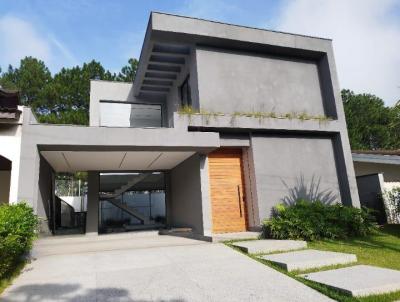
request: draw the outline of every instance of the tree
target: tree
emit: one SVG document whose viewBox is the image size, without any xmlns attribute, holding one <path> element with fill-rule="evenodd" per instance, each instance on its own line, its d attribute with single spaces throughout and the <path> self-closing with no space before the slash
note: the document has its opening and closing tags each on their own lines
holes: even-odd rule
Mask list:
<svg viewBox="0 0 400 302">
<path fill-rule="evenodd" d="M 42 61 L 32 57 L 26 57 L 20 61 L 20 68 L 14 68 L 10 65 L 7 72 L 3 74 L 0 79 L 0 83 L 4 88 L 20 90 L 21 100 L 22 104 L 30 106 L 35 109 L 39 104 L 43 103 L 45 97 L 44 93 L 44 89 L 46 86 L 52 80 L 50 71 Z"/>
<path fill-rule="evenodd" d="M 371 94 L 356 94 L 349 90 L 342 90 L 342 94 L 350 142 L 352 149 L 366 150 L 383 149 L 389 149 L 398 148 L 400 143 L 396 137 L 398 137 L 395 132 L 396 123 L 394 117 L 394 108 L 385 107 L 383 100 Z"/>
<path fill-rule="evenodd" d="M 127 65 L 123 67 L 122 68 L 117 77 L 117 80 L 120 81 L 129 82 L 133 82 L 134 79 L 137 71 L 138 65 L 138 60 L 136 59 L 130 58 L 128 61 L 128 65 Z"/>
</svg>

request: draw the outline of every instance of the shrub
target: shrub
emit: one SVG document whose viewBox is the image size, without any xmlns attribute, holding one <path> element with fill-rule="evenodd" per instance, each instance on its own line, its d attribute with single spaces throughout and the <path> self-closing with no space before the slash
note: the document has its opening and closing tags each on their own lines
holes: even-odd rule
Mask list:
<svg viewBox="0 0 400 302">
<path fill-rule="evenodd" d="M 376 228 L 375 222 L 370 210 L 364 208 L 360 209 L 346 206 L 339 204 L 328 205 L 318 201 L 314 202 L 300 200 L 290 206 L 286 206 L 281 204 L 274 208 L 274 214 L 272 218 L 268 219 L 263 222 L 263 238 L 316 240 L 324 238 L 328 238 L 332 239 L 353 237 L 366 235 Z"/>
<path fill-rule="evenodd" d="M 33 241 L 36 235 L 36 231 L 38 226 L 38 220 L 31 207 L 24 203 L 20 203 L 12 205 L 1 205 L 0 210 L 0 278 L 4 277 L 7 273 L 11 271 L 20 260 L 23 255 L 29 251 L 32 246 Z"/>
</svg>

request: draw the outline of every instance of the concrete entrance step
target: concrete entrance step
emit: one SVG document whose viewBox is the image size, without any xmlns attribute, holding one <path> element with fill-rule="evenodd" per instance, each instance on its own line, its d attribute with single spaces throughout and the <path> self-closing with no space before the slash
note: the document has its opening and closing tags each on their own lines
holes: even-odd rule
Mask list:
<svg viewBox="0 0 400 302">
<path fill-rule="evenodd" d="M 264 240 L 242 241 L 233 243 L 232 245 L 242 250 L 247 253 L 252 254 L 266 253 L 281 252 L 306 248 L 307 246 L 307 241 L 287 240 L 272 240 L 266 239 L 268 240 Z"/>
<path fill-rule="evenodd" d="M 161 229 L 159 230 L 159 234 L 162 235 L 172 235 L 178 233 L 190 233 L 192 232 L 192 228 L 188 227 L 180 227 L 182 228 L 177 228 Z"/>
<path fill-rule="evenodd" d="M 333 252 L 313 250 L 305 250 L 301 251 L 297 251 L 285 253 L 270 255 L 261 256 L 260 258 L 271 262 L 282 267 L 287 271 L 302 270 L 317 268 L 333 265 L 346 264 L 352 263 L 357 261 L 357 257 L 353 254 L 349 254 Z"/>
<path fill-rule="evenodd" d="M 252 231 L 247 231 L 243 232 L 237 232 L 227 233 L 213 234 L 209 236 L 208 236 L 211 242 L 220 242 L 234 240 L 239 240 L 258 239 L 260 235 L 260 232 Z"/>
<path fill-rule="evenodd" d="M 387 293 L 400 290 L 400 271 L 388 269 L 365 265 L 359 265 L 350 267 L 326 271 L 301 275 L 301 277 L 320 283 L 353 296 L 358 297 Z"/>
</svg>

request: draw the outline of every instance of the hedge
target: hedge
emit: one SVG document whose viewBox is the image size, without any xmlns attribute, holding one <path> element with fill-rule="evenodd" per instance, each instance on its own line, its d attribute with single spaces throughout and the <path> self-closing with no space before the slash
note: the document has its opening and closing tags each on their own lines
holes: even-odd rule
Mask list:
<svg viewBox="0 0 400 302">
<path fill-rule="evenodd" d="M 37 233 L 38 221 L 37 217 L 30 206 L 24 203 L 20 203 L 11 205 L 5 204 L 0 206 L 0 278 L 4 277 L 7 273 L 11 272 L 14 268 L 21 260 L 24 255 L 31 249 L 33 241 L 35 238 Z"/>
</svg>

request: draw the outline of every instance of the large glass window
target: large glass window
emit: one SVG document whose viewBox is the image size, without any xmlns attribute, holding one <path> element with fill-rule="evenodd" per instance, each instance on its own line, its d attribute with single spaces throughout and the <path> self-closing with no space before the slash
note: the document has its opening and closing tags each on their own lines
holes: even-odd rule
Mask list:
<svg viewBox="0 0 400 302">
<path fill-rule="evenodd" d="M 180 87 L 180 91 L 181 103 L 182 107 L 189 106 L 189 107 L 192 106 L 191 91 L 189 77 L 188 75 Z"/>
<path fill-rule="evenodd" d="M 87 172 L 78 172 L 74 174 L 66 173 L 56 173 L 55 178 L 53 200 L 49 205 L 50 213 L 50 226 L 54 234 L 59 235 L 84 233 L 86 225 L 87 199 L 87 192 L 88 188 L 87 179 Z"/>
<path fill-rule="evenodd" d="M 121 102 L 101 101 L 100 104 L 100 126 L 119 127 L 134 127 L 138 128 L 147 127 L 162 127 L 162 109 L 160 104 L 142 104 Z"/>
<path fill-rule="evenodd" d="M 100 204 L 99 233 L 126 232 L 124 231 L 160 228 L 165 226 L 166 213 L 165 204 L 165 175 L 161 172 L 148 172 L 144 173 L 100 173 L 100 187 L 99 194 Z"/>
</svg>

